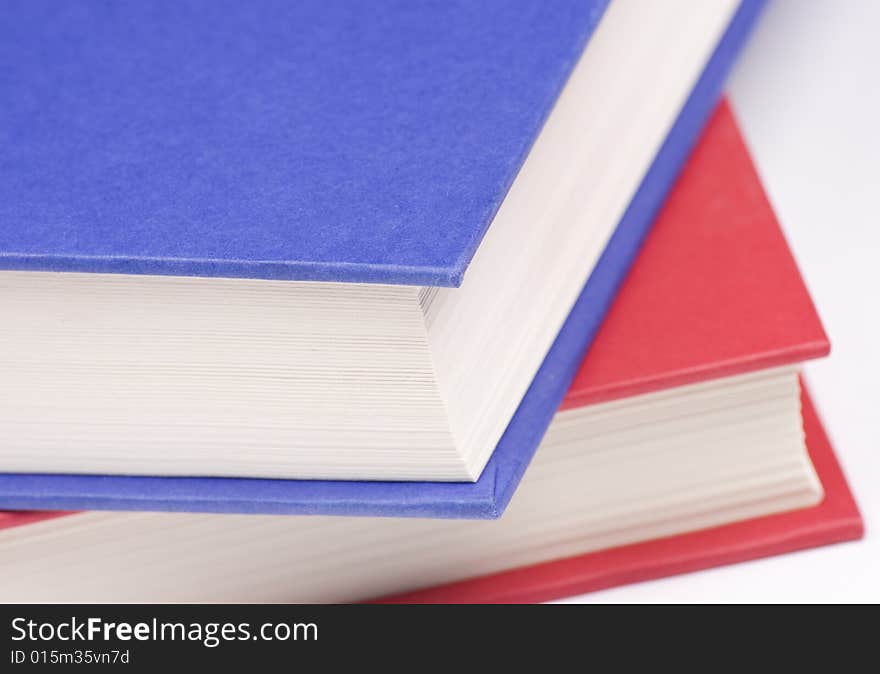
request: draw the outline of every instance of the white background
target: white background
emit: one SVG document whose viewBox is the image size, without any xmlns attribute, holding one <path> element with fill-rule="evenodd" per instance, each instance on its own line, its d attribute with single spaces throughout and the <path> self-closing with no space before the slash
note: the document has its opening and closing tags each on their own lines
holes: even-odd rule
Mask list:
<svg viewBox="0 0 880 674">
<path fill-rule="evenodd" d="M 806 366 L 807 382 L 865 518 L 867 532 L 864 540 L 604 591 L 570 599 L 597 602 L 880 601 L 880 2 L 873 0 L 771 0 L 731 79 L 728 92 L 769 195 L 804 274 L 832 342 L 832 357 Z"/>
</svg>

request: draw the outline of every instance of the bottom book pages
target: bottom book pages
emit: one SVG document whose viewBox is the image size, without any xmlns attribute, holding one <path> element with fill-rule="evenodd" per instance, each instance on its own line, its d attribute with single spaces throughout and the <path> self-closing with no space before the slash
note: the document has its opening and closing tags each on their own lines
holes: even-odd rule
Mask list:
<svg viewBox="0 0 880 674">
<path fill-rule="evenodd" d="M 385 598 L 377 600 L 386 603 L 526 603 L 547 601 L 598 590 L 772 556 L 814 547 L 859 539 L 863 534 L 863 520 L 828 438 L 807 391 L 803 390 L 803 420 L 809 454 L 824 490 L 824 499 L 815 506 L 659 539 L 599 551 Z"/>
</svg>

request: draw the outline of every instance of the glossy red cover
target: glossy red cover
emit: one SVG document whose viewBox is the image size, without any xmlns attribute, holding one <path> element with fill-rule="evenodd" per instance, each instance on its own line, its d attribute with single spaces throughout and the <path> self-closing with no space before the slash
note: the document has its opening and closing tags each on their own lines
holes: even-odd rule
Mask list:
<svg viewBox="0 0 880 674">
<path fill-rule="evenodd" d="M 383 599 L 384 603 L 521 603 L 546 601 L 621 585 L 664 577 L 859 538 L 863 535 L 862 519 L 826 434 L 805 389 L 803 396 L 804 424 L 810 456 L 825 490 L 824 500 L 815 507 L 759 518 L 691 533 L 610 549 L 490 575 L 465 581 Z"/>
<path fill-rule="evenodd" d="M 563 403 L 563 408 L 578 406 L 743 372 L 826 356 L 830 347 L 822 325 L 770 205 L 728 104 L 721 102 L 662 211 L 607 316 Z"/>
</svg>

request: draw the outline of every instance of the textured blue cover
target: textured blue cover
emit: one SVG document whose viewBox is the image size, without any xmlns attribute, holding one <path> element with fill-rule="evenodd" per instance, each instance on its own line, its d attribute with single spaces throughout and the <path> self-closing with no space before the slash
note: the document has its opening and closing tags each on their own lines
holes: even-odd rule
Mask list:
<svg viewBox="0 0 880 674">
<path fill-rule="evenodd" d="M 409 483 L 302 481 L 214 478 L 162 478 L 0 474 L 0 508 L 25 510 L 84 509 L 191 511 L 252 513 L 323 514 L 375 516 L 407 516 L 449 518 L 496 518 L 502 513 L 573 378 L 579 364 L 657 212 L 719 96 L 724 79 L 761 8 L 764 0 L 744 0 L 707 66 L 608 245 L 479 480 L 475 483 Z"/>
<path fill-rule="evenodd" d="M 0 14 L 0 268 L 442 285 L 457 285 L 609 0 L 258 0 L 2 0 Z"/>
</svg>

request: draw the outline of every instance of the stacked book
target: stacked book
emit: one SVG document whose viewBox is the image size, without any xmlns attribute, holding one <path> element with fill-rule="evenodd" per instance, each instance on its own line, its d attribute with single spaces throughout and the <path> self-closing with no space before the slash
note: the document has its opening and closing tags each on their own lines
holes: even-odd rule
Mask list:
<svg viewBox="0 0 880 674">
<path fill-rule="evenodd" d="M 721 92 L 724 79 L 760 10 L 760 1 L 537 0 L 427 3 L 225 2 L 86 3 L 34 0 L 0 7 L 0 53 L 9 65 L 0 84 L 0 163 L 0 371 L 4 380 L 0 425 L 0 598 L 7 601 L 534 601 L 859 537 L 861 518 L 798 372 L 799 363 L 828 354 L 829 343 Z"/>
</svg>

